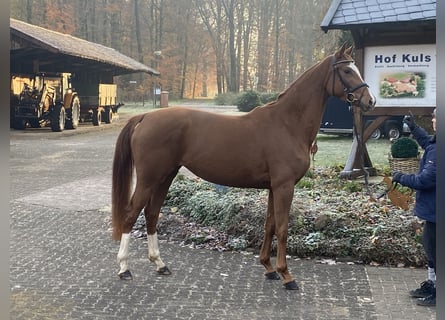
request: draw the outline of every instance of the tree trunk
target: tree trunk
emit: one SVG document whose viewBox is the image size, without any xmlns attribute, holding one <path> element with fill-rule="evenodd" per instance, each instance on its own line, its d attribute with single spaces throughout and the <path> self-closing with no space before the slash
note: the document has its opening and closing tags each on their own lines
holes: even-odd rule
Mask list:
<svg viewBox="0 0 445 320">
<path fill-rule="evenodd" d="M 237 62 L 235 46 L 235 35 L 234 12 L 234 0 L 230 0 L 221 2 L 223 3 L 227 19 L 228 19 L 228 26 L 229 38 L 228 42 L 229 54 L 229 74 L 227 78 L 227 88 L 229 92 L 239 92 L 238 86 L 237 75 L 238 74 L 237 67 Z"/>
<path fill-rule="evenodd" d="M 257 90 L 261 92 L 266 92 L 268 88 L 269 74 L 270 52 L 269 39 L 270 33 L 271 13 L 271 4 L 270 0 L 262 0 L 258 2 L 260 2 L 258 23 L 259 25 L 258 35 L 257 58 L 257 77 L 258 81 L 257 86 Z"/>
<path fill-rule="evenodd" d="M 135 31 L 137 47 L 138 58 L 141 63 L 143 63 L 143 56 L 142 49 L 141 36 L 140 23 L 139 12 L 140 8 L 139 7 L 139 0 L 134 0 L 134 7 L 135 27 Z"/>
</svg>

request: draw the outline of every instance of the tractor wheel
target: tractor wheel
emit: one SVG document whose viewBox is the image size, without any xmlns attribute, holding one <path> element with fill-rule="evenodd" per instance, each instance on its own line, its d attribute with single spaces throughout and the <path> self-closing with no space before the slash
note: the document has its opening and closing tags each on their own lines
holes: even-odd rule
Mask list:
<svg viewBox="0 0 445 320">
<path fill-rule="evenodd" d="M 19 118 L 14 118 L 12 123 L 12 127 L 17 130 L 24 130 L 26 128 L 26 124 L 27 124 L 26 120 Z"/>
<path fill-rule="evenodd" d="M 100 109 L 99 108 L 95 110 L 93 110 L 92 119 L 92 121 L 94 126 L 100 126 L 102 121 L 102 117 Z"/>
<path fill-rule="evenodd" d="M 72 101 L 70 109 L 67 112 L 68 118 L 67 116 L 66 124 L 66 128 L 69 129 L 76 129 L 78 126 L 80 119 L 80 104 L 79 99 L 78 97 L 74 97 L 73 101 Z"/>
<path fill-rule="evenodd" d="M 40 128 L 41 126 L 40 121 L 37 119 L 31 119 L 30 118 L 29 123 L 32 128 Z"/>
<path fill-rule="evenodd" d="M 106 107 L 104 113 L 104 119 L 103 119 L 105 123 L 109 124 L 112 123 L 113 119 L 113 112 L 111 107 Z"/>
<path fill-rule="evenodd" d="M 50 120 L 51 128 L 53 132 L 61 132 L 64 130 L 65 126 L 65 109 L 63 105 L 59 104 L 52 109 L 50 116 Z"/>
</svg>

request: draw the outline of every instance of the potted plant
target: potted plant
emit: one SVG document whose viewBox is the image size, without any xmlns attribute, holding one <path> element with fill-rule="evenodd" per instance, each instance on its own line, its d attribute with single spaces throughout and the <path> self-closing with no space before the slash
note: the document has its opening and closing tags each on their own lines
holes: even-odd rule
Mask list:
<svg viewBox="0 0 445 320">
<path fill-rule="evenodd" d="M 413 139 L 406 137 L 402 137 L 394 141 L 394 142 L 391 146 L 391 151 L 389 156 L 389 160 L 390 166 L 391 171 L 398 171 L 404 173 L 417 173 L 419 165 L 419 150 L 417 142 Z"/>
</svg>

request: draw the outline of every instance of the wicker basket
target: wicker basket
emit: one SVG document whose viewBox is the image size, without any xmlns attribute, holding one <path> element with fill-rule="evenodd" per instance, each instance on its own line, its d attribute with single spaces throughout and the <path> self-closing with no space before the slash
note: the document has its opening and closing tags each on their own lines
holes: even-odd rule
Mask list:
<svg viewBox="0 0 445 320">
<path fill-rule="evenodd" d="M 419 169 L 419 162 L 420 158 L 419 157 L 411 158 L 393 158 L 390 154 L 388 157 L 391 171 L 393 172 L 398 171 L 406 174 L 410 174 L 417 173 Z"/>
</svg>

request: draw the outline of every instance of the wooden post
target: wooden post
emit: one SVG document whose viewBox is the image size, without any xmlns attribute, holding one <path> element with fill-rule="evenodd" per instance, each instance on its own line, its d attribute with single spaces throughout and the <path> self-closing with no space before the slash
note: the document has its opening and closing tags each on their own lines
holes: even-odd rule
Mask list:
<svg viewBox="0 0 445 320">
<path fill-rule="evenodd" d="M 376 171 L 373 167 L 366 147 L 366 141 L 372 131 L 368 135 L 365 140 L 363 118 L 362 112 L 358 106 L 353 107 L 354 116 L 353 141 L 348 159 L 347 160 L 344 170 L 340 173 L 341 178 L 350 179 L 365 175 L 367 173 L 363 171 L 366 170 L 370 176 L 376 175 Z"/>
</svg>

